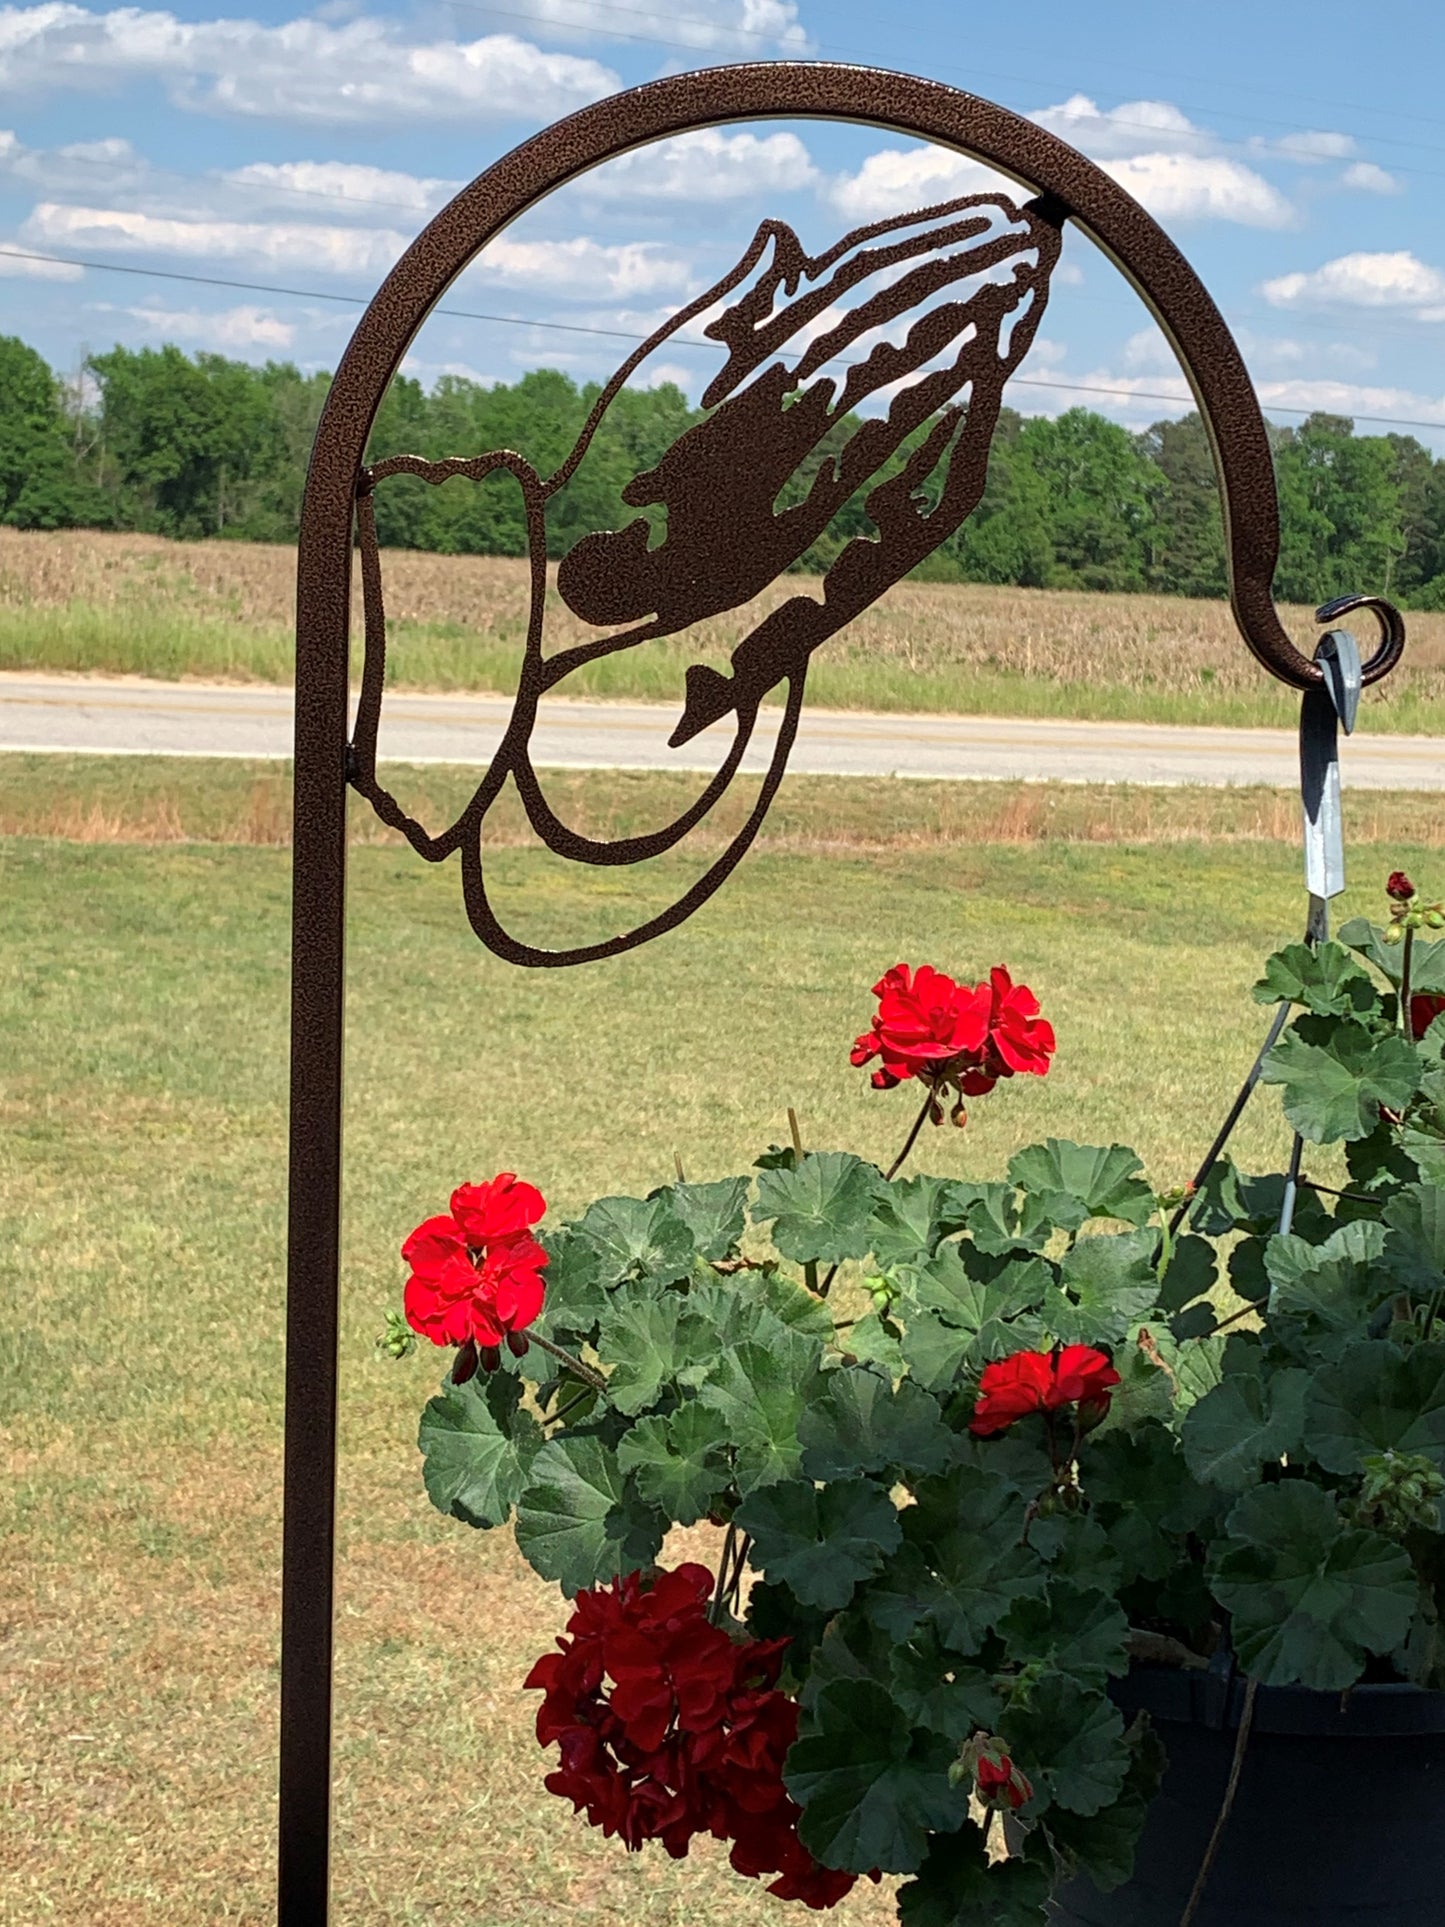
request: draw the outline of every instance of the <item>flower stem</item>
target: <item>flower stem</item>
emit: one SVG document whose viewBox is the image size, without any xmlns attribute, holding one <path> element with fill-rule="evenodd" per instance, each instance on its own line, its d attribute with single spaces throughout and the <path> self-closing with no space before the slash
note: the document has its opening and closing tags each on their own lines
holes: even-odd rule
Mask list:
<svg viewBox="0 0 1445 1927">
<path fill-rule="evenodd" d="M 788 1105 L 787 1114 L 796 1164 L 800 1165 L 805 1155 L 798 1118 L 794 1107 Z M 826 1296 L 827 1284 L 831 1282 L 832 1272 L 820 1290 L 816 1260 L 808 1260 L 804 1266 L 804 1278 L 807 1289 L 815 1295 Z"/>
<path fill-rule="evenodd" d="M 528 1330 L 526 1336 L 542 1350 L 559 1361 L 582 1383 L 595 1391 L 605 1393 L 608 1384 L 605 1376 L 534 1330 Z"/>
<path fill-rule="evenodd" d="M 1415 929 L 1407 922 L 1403 940 L 1398 1018 L 1400 1031 L 1408 1039 L 1412 1034 L 1410 1011 L 1411 1003 L 1412 957 Z"/>
<path fill-rule="evenodd" d="M 891 1181 L 903 1165 L 914 1145 L 923 1125 L 936 1100 L 936 1094 L 932 1085 L 929 1085 L 924 1102 L 896 1159 L 884 1175 L 886 1180 Z"/>
<path fill-rule="evenodd" d="M 729 1559 L 736 1551 L 738 1540 L 737 1527 L 729 1521 L 720 1557 L 715 1588 L 708 1616 L 711 1623 L 716 1625 L 720 1618 L 724 1602 Z"/>
<path fill-rule="evenodd" d="M 751 1536 L 744 1534 L 737 1549 L 732 1573 L 728 1585 L 724 1601 L 725 1606 L 730 1609 L 736 1604 L 752 1543 Z"/>
</svg>

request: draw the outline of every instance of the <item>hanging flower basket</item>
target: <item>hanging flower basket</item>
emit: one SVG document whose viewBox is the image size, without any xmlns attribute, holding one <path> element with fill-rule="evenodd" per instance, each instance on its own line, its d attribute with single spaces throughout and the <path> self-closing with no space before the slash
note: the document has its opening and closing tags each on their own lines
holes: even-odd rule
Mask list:
<svg viewBox="0 0 1445 1927">
<path fill-rule="evenodd" d="M 816 1910 L 833 1906 L 859 1878 L 898 1874 L 904 1927 L 1057 1921 L 1139 1927 L 1345 1922 L 1422 1927 L 1440 1887 L 1437 1766 L 1445 1765 L 1445 1476 L 1445 944 L 1427 938 L 1445 919 L 1398 873 L 1388 882 L 1389 921 L 1271 956 L 1254 999 L 1296 1012 L 1261 1065 L 1297 1136 L 1288 1171 L 1252 1177 L 1217 1155 L 1182 1196 L 1159 1197 L 1130 1149 L 1050 1140 L 1017 1153 L 1000 1181 L 900 1175 L 918 1139 L 1013 1078 L 1047 1075 L 1056 1041 L 1033 993 L 999 967 L 975 985 L 900 963 L 878 982 L 874 1018 L 851 1052 L 880 1092 L 908 1086 L 920 1099 L 899 1158 L 887 1173 L 849 1154 L 774 1145 L 748 1174 L 597 1201 L 576 1222 L 541 1229 L 543 1198 L 510 1174 L 462 1188 L 404 1244 L 410 1274 L 389 1345 L 404 1351 L 416 1332 L 456 1354 L 419 1431 L 431 1501 L 470 1526 L 514 1526 L 523 1555 L 564 1594 L 556 1643 L 530 1670 L 546 1786 L 624 1847 L 684 1855 L 700 1833 L 728 1842 L 735 1872 Z M 660 1564 L 668 1530 L 709 1520 L 722 1530 L 713 1564 Z M 1399 1823 L 1414 1844 L 1397 1857 L 1378 1829 Z"/>
</svg>

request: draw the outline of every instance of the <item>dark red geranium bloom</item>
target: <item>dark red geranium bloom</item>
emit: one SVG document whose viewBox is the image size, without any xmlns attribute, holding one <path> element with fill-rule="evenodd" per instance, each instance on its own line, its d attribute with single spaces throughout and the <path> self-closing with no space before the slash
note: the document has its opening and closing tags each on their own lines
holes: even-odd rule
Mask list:
<svg viewBox="0 0 1445 1927">
<path fill-rule="evenodd" d="M 750 1876 L 773 1874 L 768 1891 L 819 1908 L 833 1905 L 851 1888 L 855 1877 L 821 1867 L 796 1836 L 800 1810 L 782 1783 L 783 1762 L 797 1733 L 798 1705 L 775 1687 L 786 1641 L 736 1643 L 708 1619 L 713 1575 L 694 1563 L 645 1581 L 639 1573 L 578 1595 L 559 1650 L 537 1660 L 525 1683 L 545 1693 L 537 1718 L 538 1740 L 560 1746 L 560 1766 L 544 1783 L 633 1850 L 655 1838 L 676 1858 L 700 1831 L 731 1842 L 734 1868 Z"/>
<path fill-rule="evenodd" d="M 1415 993 L 1410 999 L 1410 1018 L 1412 1035 L 1417 1040 L 1421 1039 L 1434 1020 L 1445 1008 L 1445 995 L 1434 993 Z"/>
<path fill-rule="evenodd" d="M 993 1757 L 986 1753 L 978 1759 L 976 1774 L 977 1788 L 980 1801 L 986 1806 L 1004 1806 L 1017 1810 L 1032 1798 L 1034 1790 L 1030 1781 L 1019 1771 L 1005 1752 Z"/>
<path fill-rule="evenodd" d="M 473 1339 L 479 1347 L 499 1347 L 510 1333 L 523 1331 L 541 1312 L 545 1293 L 541 1272 L 548 1262 L 547 1253 L 527 1228 L 542 1216 L 546 1206 L 539 1191 L 504 1172 L 486 1184 L 461 1186 L 452 1195 L 452 1215 L 427 1219 L 410 1234 L 401 1251 L 411 1270 L 403 1298 L 408 1325 L 438 1345 L 461 1345 Z"/>
<path fill-rule="evenodd" d="M 1088 1346 L 1073 1345 L 1054 1352 L 1024 1351 L 986 1366 L 981 1376 L 980 1393 L 969 1429 L 980 1438 L 1001 1432 L 1032 1411 L 1050 1412 L 1076 1403 L 1084 1413 L 1102 1415 L 1108 1408 L 1112 1388 L 1120 1382 L 1119 1375 L 1105 1354 Z"/>
<path fill-rule="evenodd" d="M 1415 886 L 1405 873 L 1397 871 L 1390 873 L 1386 886 L 1387 896 L 1398 902 L 1408 902 L 1416 893 Z"/>
</svg>

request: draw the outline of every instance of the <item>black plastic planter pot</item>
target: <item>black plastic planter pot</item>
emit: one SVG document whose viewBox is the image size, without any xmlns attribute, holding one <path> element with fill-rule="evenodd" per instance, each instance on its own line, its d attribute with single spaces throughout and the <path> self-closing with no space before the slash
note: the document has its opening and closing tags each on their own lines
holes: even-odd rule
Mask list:
<svg viewBox="0 0 1445 1927">
<path fill-rule="evenodd" d="M 1346 1697 L 1297 1688 L 1260 1688 L 1239 1789 L 1194 1927 L 1445 1927 L 1445 1694 L 1401 1685 L 1358 1687 Z M 1125 1887 L 1101 1896 L 1087 1878 L 1070 1883 L 1055 1903 L 1057 1927 L 1179 1927 L 1223 1799 L 1244 1699 L 1244 1682 L 1214 1674 L 1139 1668 L 1113 1694 L 1126 1714 L 1146 1710 L 1169 1755 L 1169 1767 L 1141 1838 L 1134 1877 Z"/>
</svg>

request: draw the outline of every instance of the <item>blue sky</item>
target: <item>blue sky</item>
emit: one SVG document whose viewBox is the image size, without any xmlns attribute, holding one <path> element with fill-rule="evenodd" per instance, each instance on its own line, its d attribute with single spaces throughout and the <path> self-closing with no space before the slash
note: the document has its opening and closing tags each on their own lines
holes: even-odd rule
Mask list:
<svg viewBox="0 0 1445 1927">
<path fill-rule="evenodd" d="M 391 11 L 333 0 L 306 14 L 276 0 L 220 15 L 205 7 L 103 9 L 47 0 L 0 8 L 0 330 L 22 334 L 67 373 L 91 350 L 169 340 L 244 357 L 333 366 L 357 313 L 327 296 L 367 297 L 408 240 L 456 188 L 538 125 L 624 85 L 719 59 L 821 57 L 899 67 L 958 84 L 1035 117 L 1104 164 L 1150 208 L 1189 255 L 1233 325 L 1267 410 L 1284 422 L 1313 407 L 1421 423 L 1420 438 L 1445 451 L 1445 112 L 1440 103 L 1445 23 L 1426 0 L 1254 0 L 1187 9 L 1143 0 L 985 8 L 918 0 L 905 7 L 802 0 L 454 0 Z M 446 371 L 503 381 L 540 364 L 605 379 L 624 345 L 581 328 L 646 333 L 730 266 L 764 214 L 784 217 L 817 249 L 859 222 L 977 188 L 978 170 L 875 129 L 773 123 L 721 131 L 607 169 L 556 196 L 485 253 L 448 304 L 517 318 L 514 324 L 432 317 L 408 365 L 427 382 Z M 1082 401 L 1136 428 L 1187 405 L 1180 375 L 1144 309 L 1111 266 L 1071 233 L 1039 339 L 1007 398 L 1028 412 L 1053 412 Z M 672 343 L 637 378 L 681 380 L 696 397 L 715 359 Z M 283 295 L 163 276 L 272 284 L 301 292 Z M 150 276 L 73 265 L 80 261 L 159 272 Z"/>
</svg>

